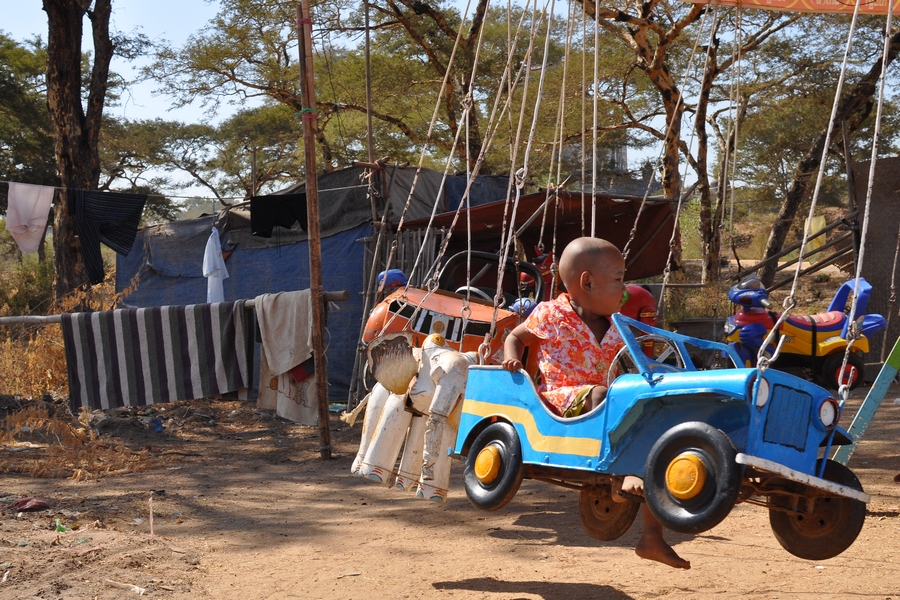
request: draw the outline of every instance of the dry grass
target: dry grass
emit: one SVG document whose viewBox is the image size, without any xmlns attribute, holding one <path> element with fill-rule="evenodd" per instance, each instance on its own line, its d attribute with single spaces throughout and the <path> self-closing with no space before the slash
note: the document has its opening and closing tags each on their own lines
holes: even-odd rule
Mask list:
<svg viewBox="0 0 900 600">
<path fill-rule="evenodd" d="M 10 458 L 0 458 L 0 472 L 15 472 L 39 478 L 67 478 L 78 481 L 95 479 L 106 476 L 137 472 L 160 466 L 161 457 L 152 457 L 150 448 L 134 451 L 122 445 L 111 444 L 100 439 L 90 423 L 91 415 L 88 411 L 83 411 L 77 420 L 61 405 L 44 402 L 31 402 L 5 419 L 3 428 L 0 432 L 0 445 L 8 449 Z"/>
<path fill-rule="evenodd" d="M 137 451 L 101 440 L 91 425 L 91 418 L 96 416 L 84 410 L 78 419 L 73 416 L 66 405 L 51 400 L 68 398 L 67 366 L 61 326 L 57 324 L 5 325 L 0 340 L 0 393 L 13 397 L 32 400 L 17 400 L 15 409 L 0 424 L 0 447 L 7 451 L 0 453 L 0 472 L 15 472 L 41 478 L 70 478 L 78 481 L 134 472 L 159 467 L 161 459 L 151 455 L 149 449 Z M 81 310 L 105 310 L 113 308 L 119 299 L 114 290 L 114 270 L 102 284 L 78 290 L 50 309 L 50 314 Z M 0 314 L 11 312 L 8 306 L 0 310 Z"/>
<path fill-rule="evenodd" d="M 46 394 L 58 397 L 66 397 L 68 393 L 66 362 L 61 327 L 58 323 L 25 329 L 16 334 L 8 332 L 0 345 L 0 378 L 3 382 L 3 393 L 28 398 L 39 398 Z"/>
</svg>

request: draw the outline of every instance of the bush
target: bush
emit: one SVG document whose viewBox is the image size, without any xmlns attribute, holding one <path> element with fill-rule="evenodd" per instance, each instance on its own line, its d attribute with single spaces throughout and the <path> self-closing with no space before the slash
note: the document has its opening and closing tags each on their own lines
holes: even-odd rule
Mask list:
<svg viewBox="0 0 900 600">
<path fill-rule="evenodd" d="M 51 261 L 39 262 L 35 255 L 26 255 L 21 262 L 8 260 L 0 278 L 0 315 L 9 316 L 23 315 L 46 314 L 50 310 L 53 300 L 53 265 Z"/>
</svg>

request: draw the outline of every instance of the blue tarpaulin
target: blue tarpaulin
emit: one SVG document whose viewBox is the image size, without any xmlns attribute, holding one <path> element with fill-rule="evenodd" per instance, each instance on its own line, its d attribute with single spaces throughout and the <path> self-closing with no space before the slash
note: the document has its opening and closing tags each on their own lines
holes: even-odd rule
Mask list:
<svg viewBox="0 0 900 600">
<path fill-rule="evenodd" d="M 215 218 L 210 216 L 184 221 L 172 222 L 158 228 L 145 228 L 143 237 L 139 235 L 128 257 L 117 256 L 116 286 L 117 292 L 127 288 L 144 263 L 145 235 L 149 251 L 146 268 L 135 291 L 125 296 L 124 305 L 137 307 L 206 303 L 207 281 L 201 272 L 204 249 Z M 328 361 L 329 399 L 343 402 L 348 395 L 363 311 L 362 297 L 364 244 L 356 240 L 372 234 L 372 225 L 365 224 L 322 238 L 323 287 L 327 291 L 348 290 L 349 301 L 336 303 L 337 310 L 329 312 L 327 324 L 326 354 Z M 261 294 L 307 289 L 310 281 L 308 243 L 303 241 L 274 247 L 244 249 L 240 243 L 227 258 L 226 264 L 230 277 L 224 281 L 225 301 L 253 298 Z"/>
</svg>

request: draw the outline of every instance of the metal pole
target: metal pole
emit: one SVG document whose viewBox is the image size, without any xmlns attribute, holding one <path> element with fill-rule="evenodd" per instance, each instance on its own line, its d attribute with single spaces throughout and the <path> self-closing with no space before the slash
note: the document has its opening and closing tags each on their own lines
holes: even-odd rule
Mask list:
<svg viewBox="0 0 900 600">
<path fill-rule="evenodd" d="M 254 146 L 251 151 L 252 158 L 251 173 L 251 183 L 252 191 L 251 195 L 254 196 L 257 194 L 257 150 Z"/>
<path fill-rule="evenodd" d="M 317 381 L 320 442 L 320 455 L 322 459 L 331 459 L 329 414 L 328 383 L 324 349 L 325 330 L 324 304 L 319 297 L 323 284 L 316 157 L 317 118 L 311 35 L 312 25 L 309 0 L 301 0 L 297 6 L 297 18 L 298 44 L 305 160 L 310 274 L 310 287 L 313 299 L 313 327 L 312 331 L 313 353 Z"/>
<path fill-rule="evenodd" d="M 369 163 L 374 163 L 373 134 L 372 107 L 371 63 L 370 54 L 370 29 L 369 22 L 370 18 L 369 9 L 370 8 L 368 0 L 364 0 L 365 12 L 365 21 L 364 25 L 365 33 L 365 60 L 366 82 L 367 145 L 367 155 Z"/>
</svg>

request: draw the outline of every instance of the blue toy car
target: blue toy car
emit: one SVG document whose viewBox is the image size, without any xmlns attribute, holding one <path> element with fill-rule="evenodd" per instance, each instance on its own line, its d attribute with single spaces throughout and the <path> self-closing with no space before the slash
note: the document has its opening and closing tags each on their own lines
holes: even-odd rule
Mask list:
<svg viewBox="0 0 900 600">
<path fill-rule="evenodd" d="M 817 561 L 838 555 L 853 543 L 861 529 L 869 496 L 863 492 L 857 477 L 846 466 L 826 458 L 834 446 L 851 443 L 847 433 L 838 424 L 842 407 L 826 389 L 789 374 L 770 369 L 738 368 L 741 359 L 726 345 L 667 332 L 618 314 L 611 317 L 626 343 L 610 369 L 617 375 L 603 404 L 591 413 L 567 420 L 552 413 L 525 372 L 512 373 L 495 366 L 470 367 L 454 454 L 465 459 L 464 477 L 467 495 L 476 508 L 498 510 L 514 497 L 524 477 L 580 490 L 579 511 L 585 532 L 601 540 L 617 539 L 631 526 L 639 506 L 636 501 L 614 502 L 611 495 L 612 476 L 637 475 L 644 479 L 645 502 L 666 528 L 685 533 L 701 533 L 719 524 L 739 501 L 767 507 L 776 539 L 792 555 Z M 652 357 L 641 350 L 653 341 Z"/>
</svg>

